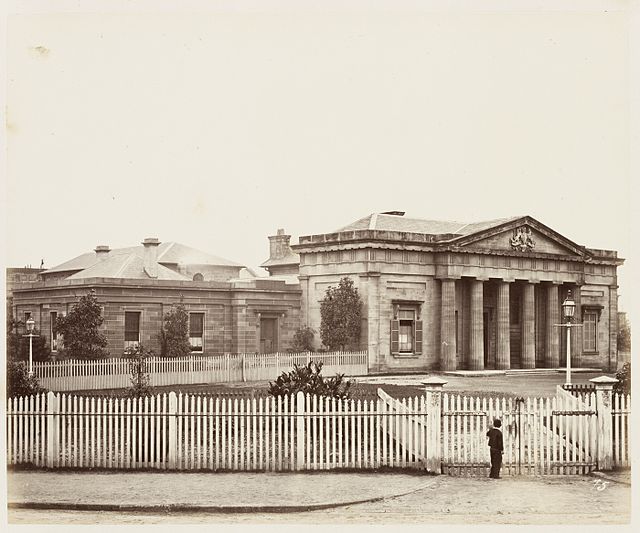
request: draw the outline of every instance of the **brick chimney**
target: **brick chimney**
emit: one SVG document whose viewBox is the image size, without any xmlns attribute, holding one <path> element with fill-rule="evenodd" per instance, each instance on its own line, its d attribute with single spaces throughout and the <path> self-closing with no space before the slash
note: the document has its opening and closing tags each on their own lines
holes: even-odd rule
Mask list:
<svg viewBox="0 0 640 533">
<path fill-rule="evenodd" d="M 292 253 L 290 246 L 291 235 L 286 235 L 284 229 L 277 229 L 277 235 L 268 237 L 270 242 L 270 255 L 269 259 L 281 259 Z"/>
<path fill-rule="evenodd" d="M 94 251 L 95 251 L 97 259 L 100 261 L 106 260 L 109 254 L 110 250 L 110 249 L 108 245 L 97 245 Z"/>
<path fill-rule="evenodd" d="M 160 241 L 156 238 L 146 238 L 142 243 L 144 247 L 144 270 L 149 277 L 154 279 L 158 277 L 157 249 L 160 243 Z"/>
</svg>

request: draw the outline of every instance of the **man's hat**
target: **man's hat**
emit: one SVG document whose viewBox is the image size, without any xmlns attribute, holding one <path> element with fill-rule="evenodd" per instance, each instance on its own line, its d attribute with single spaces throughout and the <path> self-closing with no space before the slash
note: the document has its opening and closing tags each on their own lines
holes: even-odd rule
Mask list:
<svg viewBox="0 0 640 533">
<path fill-rule="evenodd" d="M 494 427 L 498 427 L 497 428 L 501 427 L 501 421 L 498 419 L 494 419 L 494 424 L 493 422 Z"/>
</svg>

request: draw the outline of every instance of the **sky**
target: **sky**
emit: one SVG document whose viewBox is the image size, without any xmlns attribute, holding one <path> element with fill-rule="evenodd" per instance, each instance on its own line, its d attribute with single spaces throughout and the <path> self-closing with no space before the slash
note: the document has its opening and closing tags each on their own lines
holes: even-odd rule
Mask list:
<svg viewBox="0 0 640 533">
<path fill-rule="evenodd" d="M 5 259 L 6 266 L 53 266 L 102 244 L 115 247 L 139 244 L 146 236 L 180 242 L 253 267 L 268 259 L 268 237 L 281 227 L 294 237 L 331 232 L 373 212 L 400 210 L 413 217 L 470 222 L 528 214 L 582 246 L 617 250 L 627 260 L 631 254 L 631 132 L 632 80 L 629 3 L 614 1 L 559 2 L 523 2 L 518 9 L 505 2 L 465 3 L 391 2 L 185 2 L 180 9 L 170 2 L 115 2 L 88 7 L 78 2 L 60 2 L 56 11 L 41 2 L 26 2 L 7 16 Z M 622 302 L 632 266 L 619 269 Z"/>
</svg>

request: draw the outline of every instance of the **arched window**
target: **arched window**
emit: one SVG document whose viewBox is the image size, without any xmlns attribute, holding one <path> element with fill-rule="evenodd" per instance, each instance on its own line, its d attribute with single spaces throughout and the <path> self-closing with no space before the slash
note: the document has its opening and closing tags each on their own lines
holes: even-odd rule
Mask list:
<svg viewBox="0 0 640 533">
<path fill-rule="evenodd" d="M 193 277 L 193 281 L 204 281 L 204 277 L 203 274 L 199 273 L 195 273 Z"/>
</svg>

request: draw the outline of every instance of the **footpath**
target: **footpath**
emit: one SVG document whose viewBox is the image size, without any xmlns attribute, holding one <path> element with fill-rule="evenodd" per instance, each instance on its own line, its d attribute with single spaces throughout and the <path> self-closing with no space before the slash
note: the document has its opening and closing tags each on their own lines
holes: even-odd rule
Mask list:
<svg viewBox="0 0 640 533">
<path fill-rule="evenodd" d="M 96 511 L 195 512 L 239 513 L 246 512 L 298 512 L 324 509 L 377 501 L 409 494 L 425 488 L 434 483 L 436 477 L 424 474 L 307 472 L 303 473 L 212 473 L 136 472 L 9 471 L 7 476 L 8 496 L 8 507 L 15 509 L 58 509 Z"/>
</svg>

